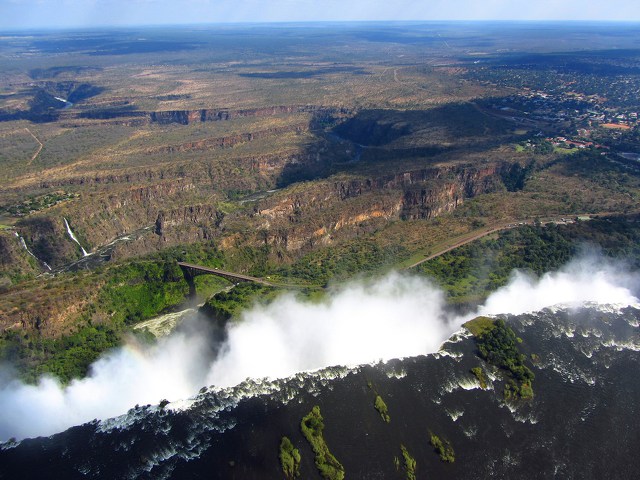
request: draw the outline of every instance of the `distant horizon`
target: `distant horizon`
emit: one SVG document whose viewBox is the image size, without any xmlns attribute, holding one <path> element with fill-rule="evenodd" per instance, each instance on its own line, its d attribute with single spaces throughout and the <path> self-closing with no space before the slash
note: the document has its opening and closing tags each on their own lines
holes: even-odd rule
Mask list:
<svg viewBox="0 0 640 480">
<path fill-rule="evenodd" d="M 640 25 L 640 20 L 545 20 L 507 19 L 485 20 L 464 20 L 451 19 L 447 20 L 332 20 L 286 21 L 253 21 L 219 22 L 179 23 L 105 24 L 58 26 L 44 26 L 4 28 L 0 26 L 0 34 L 35 32 L 63 32 L 100 30 L 111 29 L 115 30 L 168 28 L 172 29 L 191 28 L 256 26 L 289 27 L 315 25 L 320 26 L 325 25 L 330 26 L 363 25 L 392 25 L 466 24 L 489 25 L 503 24 L 556 25 L 596 25 L 600 26 L 613 25 Z"/>
<path fill-rule="evenodd" d="M 1 0 L 0 5 L 0 31 L 92 29 L 97 28 L 160 26 L 190 26 L 263 24 L 267 25 L 301 23 L 427 22 L 557 22 L 640 23 L 640 5 L 630 0 L 565 0 L 558 2 L 551 0 L 483 0 L 433 0 L 428 4 L 407 0 L 398 0 L 392 5 L 381 0 L 84 0 Z"/>
</svg>

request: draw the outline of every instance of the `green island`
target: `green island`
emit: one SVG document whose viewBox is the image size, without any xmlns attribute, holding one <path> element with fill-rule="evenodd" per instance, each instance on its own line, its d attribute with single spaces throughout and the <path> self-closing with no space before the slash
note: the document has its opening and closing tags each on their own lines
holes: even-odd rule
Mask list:
<svg viewBox="0 0 640 480">
<path fill-rule="evenodd" d="M 480 385 L 481 389 L 483 389 L 483 390 L 487 388 L 487 380 L 483 370 L 481 367 L 475 367 L 471 369 L 471 373 L 473 373 Z"/>
<path fill-rule="evenodd" d="M 315 464 L 323 478 L 327 480 L 342 480 L 345 476 L 344 468 L 341 464 L 330 451 L 323 437 L 324 424 L 319 406 L 314 406 L 310 412 L 301 420 L 301 431 L 311 446 L 315 454 Z"/>
<path fill-rule="evenodd" d="M 434 447 L 435 451 L 439 454 L 441 461 L 447 463 L 453 463 L 455 460 L 455 454 L 452 446 L 449 441 L 444 441 L 437 435 L 430 431 L 430 444 Z"/>
<path fill-rule="evenodd" d="M 301 456 L 298 449 L 294 447 L 289 437 L 283 436 L 279 448 L 279 457 L 283 473 L 288 480 L 294 479 L 299 476 L 299 471 Z"/>
<path fill-rule="evenodd" d="M 401 444 L 400 448 L 401 448 L 402 455 L 404 462 L 404 468 L 407 480 L 416 480 L 416 475 L 415 473 L 417 464 L 415 459 L 413 458 L 404 445 Z M 400 467 L 400 460 L 395 456 L 394 461 L 397 471 Z"/>
<path fill-rule="evenodd" d="M 375 409 L 378 411 L 381 417 L 386 423 L 390 423 L 390 416 L 388 412 L 388 408 L 386 404 L 380 395 L 376 395 L 375 401 L 374 404 Z"/>
<path fill-rule="evenodd" d="M 526 356 L 520 353 L 517 346 L 521 341 L 515 334 L 512 329 L 505 324 L 504 320 L 500 319 L 493 320 L 486 317 L 480 317 L 463 324 L 473 334 L 480 357 L 490 364 L 498 368 L 508 376 L 504 391 L 505 400 L 530 399 L 534 396 L 532 385 L 535 375 L 524 363 Z"/>
</svg>

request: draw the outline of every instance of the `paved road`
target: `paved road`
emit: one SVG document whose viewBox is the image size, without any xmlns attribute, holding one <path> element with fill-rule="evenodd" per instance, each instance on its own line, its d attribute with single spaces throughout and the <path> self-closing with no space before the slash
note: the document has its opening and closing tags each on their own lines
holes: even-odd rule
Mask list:
<svg viewBox="0 0 640 480">
<path fill-rule="evenodd" d="M 483 237 L 502 230 L 513 228 L 518 224 L 512 223 L 508 224 L 504 224 L 479 233 L 474 234 L 470 237 L 465 237 L 451 245 L 436 252 L 404 268 L 405 269 L 411 269 L 423 263 L 446 253 L 459 247 L 479 239 Z"/>
<path fill-rule="evenodd" d="M 534 225 L 534 220 L 528 220 L 522 221 L 511 221 L 496 225 L 487 230 L 475 233 L 461 238 L 454 243 L 404 268 L 405 269 L 410 269 L 459 247 L 496 232 L 513 228 L 523 225 Z M 545 225 L 551 223 L 572 223 L 572 219 L 579 217 L 610 216 L 614 215 L 623 216 L 635 215 L 639 212 L 635 210 L 634 211 L 625 213 L 619 212 L 610 212 L 567 214 L 563 216 L 559 215 L 555 217 L 542 220 L 540 225 Z"/>
</svg>

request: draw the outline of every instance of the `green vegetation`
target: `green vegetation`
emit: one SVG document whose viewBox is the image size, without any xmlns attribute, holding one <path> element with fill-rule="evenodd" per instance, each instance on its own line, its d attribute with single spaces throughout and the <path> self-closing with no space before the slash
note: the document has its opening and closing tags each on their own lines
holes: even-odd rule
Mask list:
<svg viewBox="0 0 640 480">
<path fill-rule="evenodd" d="M 532 383 L 535 375 L 524 363 L 526 356 L 520 353 L 517 346 L 521 341 L 502 319 L 498 319 L 493 322 L 493 328 L 483 329 L 479 335 L 473 335 L 481 358 L 505 372 L 510 377 L 505 386 L 504 395 L 506 400 L 517 399 L 529 399 L 533 397 Z M 482 319 L 483 324 L 487 323 Z"/>
<path fill-rule="evenodd" d="M 568 262 L 576 249 L 570 241 L 558 234 L 558 229 L 553 227 L 536 227 L 524 226 L 520 228 L 500 232 L 497 238 L 490 238 L 468 244 L 434 259 L 419 266 L 419 271 L 435 278 L 446 291 L 452 302 L 461 302 L 473 300 L 480 300 L 491 292 L 507 283 L 513 270 L 517 268 L 531 271 L 538 274 L 558 268 Z"/>
<path fill-rule="evenodd" d="M 188 287 L 179 266 L 172 262 L 134 262 L 118 266 L 111 271 L 107 282 L 100 291 L 98 295 L 98 302 L 106 313 L 112 317 L 112 323 L 118 323 L 122 322 L 129 325 L 159 314 L 166 308 L 180 303 L 188 293 Z"/>
<path fill-rule="evenodd" d="M 532 152 L 538 155 L 547 155 L 554 152 L 553 144 L 545 139 L 541 138 L 534 138 L 519 143 L 516 148 L 517 151 L 527 151 Z"/>
<path fill-rule="evenodd" d="M 509 168 L 504 170 L 501 175 L 501 178 L 508 192 L 515 192 L 523 189 L 526 181 L 533 171 L 535 166 L 535 162 L 530 162 L 527 166 L 523 167 L 517 163 L 512 164 Z"/>
<path fill-rule="evenodd" d="M 221 256 L 213 244 L 204 243 L 186 246 L 169 248 L 160 253 L 126 264 L 107 264 L 91 272 L 72 272 L 42 281 L 34 281 L 23 292 L 24 298 L 19 305 L 8 301 L 0 306 L 0 312 L 10 312 L 17 306 L 22 309 L 30 307 L 34 313 L 35 329 L 20 332 L 8 329 L 0 337 L 0 359 L 13 364 L 24 381 L 33 382 L 43 373 L 56 375 L 64 383 L 87 374 L 89 365 L 105 351 L 120 345 L 124 333 L 134 334 L 143 341 L 152 340 L 140 332 L 132 332 L 130 327 L 138 322 L 158 315 L 184 301 L 188 286 L 175 260 L 181 259 L 205 265 L 220 266 Z M 58 335 L 44 335 L 39 327 L 52 302 L 52 298 L 64 308 L 77 305 L 74 315 L 66 319 L 66 324 L 56 326 Z M 228 282 L 213 276 L 202 276 L 195 278 L 199 294 L 218 291 Z"/>
<path fill-rule="evenodd" d="M 480 386 L 483 390 L 487 388 L 487 380 L 483 370 L 481 367 L 475 367 L 471 369 L 471 371 L 477 379 L 480 385 Z"/>
<path fill-rule="evenodd" d="M 304 417 L 301 422 L 301 429 L 303 434 L 311 446 L 315 454 L 315 463 L 322 477 L 327 480 L 342 480 L 345 476 L 344 468 L 336 458 L 331 453 L 323 437 L 323 433 L 324 425 L 319 406 L 314 406 L 309 414 Z"/>
<path fill-rule="evenodd" d="M 21 203 L 0 208 L 0 214 L 5 212 L 12 216 L 20 217 L 49 208 L 65 201 L 73 199 L 78 197 L 78 194 L 70 193 L 62 191 L 42 195 L 28 198 Z"/>
<path fill-rule="evenodd" d="M 455 462 L 455 454 L 452 446 L 449 441 L 444 441 L 437 435 L 430 431 L 430 443 L 434 448 L 439 455 L 442 462 L 451 463 Z"/>
<path fill-rule="evenodd" d="M 217 318 L 226 319 L 234 318 L 238 316 L 242 310 L 246 309 L 256 302 L 260 301 L 265 302 L 273 299 L 283 290 L 276 288 L 249 282 L 241 282 L 229 290 L 217 293 L 207 300 L 204 308 Z"/>
<path fill-rule="evenodd" d="M 141 260 L 105 268 L 104 273 L 106 280 L 100 290 L 98 297 L 101 312 L 107 312 L 116 323 L 121 321 L 129 325 L 156 316 L 165 310 L 181 303 L 189 292 L 188 286 L 181 269 L 177 264 L 179 260 L 206 266 L 221 267 L 222 256 L 213 244 L 202 243 L 193 245 L 170 248 Z M 208 275 L 195 277 L 198 295 L 220 291 L 228 282 L 219 278 Z"/>
<path fill-rule="evenodd" d="M 299 476 L 299 470 L 301 458 L 299 450 L 295 448 L 289 438 L 283 435 L 280 445 L 279 457 L 283 472 L 286 478 L 289 480 L 293 479 Z"/>
<path fill-rule="evenodd" d="M 491 292 L 507 283 L 514 269 L 520 269 L 538 275 L 558 269 L 579 253 L 585 244 L 597 245 L 607 257 L 624 257 L 635 267 L 640 266 L 640 223 L 636 216 L 595 218 L 588 222 L 579 222 L 556 225 L 533 226 L 527 225 L 503 231 L 498 234 L 470 243 L 415 267 L 417 271 L 434 279 L 446 292 L 451 303 L 479 302 Z"/>
<path fill-rule="evenodd" d="M 467 322 L 463 326 L 466 328 L 476 337 L 481 337 L 484 333 L 488 332 L 494 328 L 494 322 L 491 318 L 483 316 L 479 316 Z"/>
<path fill-rule="evenodd" d="M 75 334 L 56 339 L 52 339 L 39 336 L 20 335 L 14 331 L 5 332 L 0 341 L 0 351 L 4 360 L 9 360 L 21 370 L 23 379 L 30 382 L 34 382 L 43 374 L 55 375 L 61 382 L 66 383 L 75 378 L 83 378 L 88 372 L 88 368 L 98 357 L 101 353 L 120 344 L 122 330 L 111 326 L 99 325 L 82 327 Z"/>
<path fill-rule="evenodd" d="M 415 474 L 417 463 L 416 465 L 416 460 L 412 457 L 404 445 L 401 444 L 401 450 L 404 461 L 404 467 L 406 475 L 406 480 L 416 480 L 416 474 Z M 399 469 L 400 463 L 397 457 L 393 459 L 397 469 Z"/>
<path fill-rule="evenodd" d="M 381 417 L 385 422 L 389 423 L 390 421 L 390 415 L 389 415 L 387 406 L 383 399 L 382 399 L 380 395 L 376 395 L 375 401 L 374 404 L 375 409 L 378 411 Z"/>
<path fill-rule="evenodd" d="M 372 239 L 366 239 L 360 241 L 317 250 L 302 257 L 291 265 L 279 269 L 277 273 L 284 278 L 290 277 L 316 284 L 325 284 L 332 280 L 344 280 L 360 273 L 388 269 L 397 264 L 402 258 L 407 256 L 406 249 L 399 245 L 380 246 Z"/>
</svg>

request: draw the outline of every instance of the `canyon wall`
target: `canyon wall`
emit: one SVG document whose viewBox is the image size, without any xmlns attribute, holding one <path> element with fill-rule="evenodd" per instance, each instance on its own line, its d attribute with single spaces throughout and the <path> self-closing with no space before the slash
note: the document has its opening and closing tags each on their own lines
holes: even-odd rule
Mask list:
<svg viewBox="0 0 640 480">
<path fill-rule="evenodd" d="M 149 112 L 148 114 L 150 123 L 167 124 L 176 123 L 184 125 L 197 122 L 226 121 L 246 117 L 266 117 L 286 114 L 301 113 L 312 113 L 319 118 L 330 116 L 345 116 L 352 112 L 350 109 L 338 107 L 330 107 L 311 105 L 282 105 L 278 106 L 236 110 L 222 109 L 178 110 Z"/>
<path fill-rule="evenodd" d="M 463 203 L 465 199 L 504 188 L 500 179 L 501 164 L 494 163 L 479 167 L 470 165 L 425 168 L 380 177 L 329 179 L 315 182 L 299 191 L 295 190 L 262 201 L 256 206 L 254 216 L 260 220 L 260 238 L 262 242 L 285 248 L 289 251 L 310 248 L 319 243 L 330 243 L 335 239 L 356 234 L 363 225 L 369 223 L 373 227 L 393 219 L 429 219 L 453 210 Z"/>
</svg>

